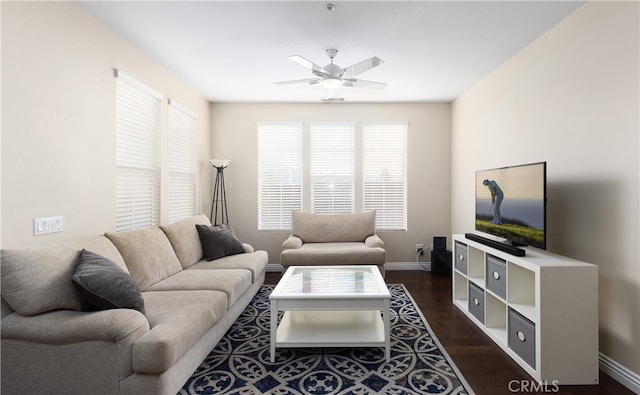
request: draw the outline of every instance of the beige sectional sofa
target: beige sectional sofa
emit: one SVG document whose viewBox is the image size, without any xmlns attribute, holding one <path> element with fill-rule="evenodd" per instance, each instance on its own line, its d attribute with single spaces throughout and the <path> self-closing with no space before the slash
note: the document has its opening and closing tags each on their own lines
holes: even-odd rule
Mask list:
<svg viewBox="0 0 640 395">
<path fill-rule="evenodd" d="M 294 211 L 292 215 L 292 231 L 288 238 L 283 242 L 280 262 L 284 269 L 290 266 L 354 265 L 377 265 L 382 275 L 385 274 L 384 266 L 386 261 L 386 253 L 382 239 L 377 235 L 375 223 L 376 211 L 369 211 L 347 214 L 320 215 Z"/>
<path fill-rule="evenodd" d="M 121 233 L 110 233 L 87 240 L 67 242 L 51 246 L 34 247 L 17 250 L 1 250 L 2 299 L 1 322 L 1 386 L 3 394 L 175 394 L 231 326 L 264 282 L 267 252 L 254 250 L 247 244 L 240 245 L 244 252 L 209 261 L 203 259 L 203 249 L 195 224 L 210 225 L 207 216 L 200 215 L 171 225 Z M 115 308 L 93 311 L 77 290 L 71 279 L 83 248 L 113 262 L 132 277 L 144 302 L 144 313 L 132 308 Z"/>
</svg>

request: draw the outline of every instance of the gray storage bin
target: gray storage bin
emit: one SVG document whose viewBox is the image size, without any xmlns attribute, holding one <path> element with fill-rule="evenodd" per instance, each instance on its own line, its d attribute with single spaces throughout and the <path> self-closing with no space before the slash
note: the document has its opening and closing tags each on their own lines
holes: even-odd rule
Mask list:
<svg viewBox="0 0 640 395">
<path fill-rule="evenodd" d="M 470 282 L 469 283 L 469 289 L 468 308 L 472 315 L 476 317 L 480 322 L 484 324 L 484 313 L 485 307 L 484 294 L 484 290 L 475 284 Z"/>
<path fill-rule="evenodd" d="M 535 369 L 536 367 L 536 361 L 535 354 L 536 350 L 535 341 L 535 324 L 510 307 L 508 313 L 508 346 L 529 365 Z"/>
<path fill-rule="evenodd" d="M 506 299 L 506 261 L 500 258 L 487 254 L 486 259 L 486 285 L 487 289 L 504 299 Z"/>
<path fill-rule="evenodd" d="M 467 273 L 467 263 L 468 259 L 467 252 L 467 245 L 457 241 L 455 243 L 455 255 L 454 259 L 455 263 L 455 268 L 462 273 L 466 275 Z"/>
</svg>

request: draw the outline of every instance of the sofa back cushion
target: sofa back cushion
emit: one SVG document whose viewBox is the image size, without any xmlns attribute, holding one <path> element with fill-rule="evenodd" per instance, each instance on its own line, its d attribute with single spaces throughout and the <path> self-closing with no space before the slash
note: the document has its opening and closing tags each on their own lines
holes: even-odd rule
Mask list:
<svg viewBox="0 0 640 395">
<path fill-rule="evenodd" d="M 141 291 L 158 282 L 182 270 L 182 267 L 169 241 L 162 230 L 158 227 L 143 229 L 125 232 L 113 233 L 109 232 L 104 234 L 110 239 L 120 252 L 128 268 L 131 275 Z"/>
<path fill-rule="evenodd" d="M 71 279 L 81 251 L 83 248 L 106 257 L 128 272 L 121 255 L 112 243 L 104 235 L 90 239 L 66 242 L 49 246 L 39 246 L 22 249 L 2 249 L 0 258 L 2 297 L 14 311 L 25 316 L 34 315 L 53 310 L 64 309 L 80 311 L 88 307 L 73 286 Z"/>
<path fill-rule="evenodd" d="M 169 240 L 182 267 L 186 268 L 194 264 L 203 259 L 203 251 L 196 225 L 210 225 L 209 218 L 203 214 L 200 214 L 181 221 L 161 227 L 166 236 Z"/>
<path fill-rule="evenodd" d="M 367 211 L 358 213 L 325 215 L 312 214 L 295 211 L 292 214 L 292 234 L 302 239 L 304 243 L 341 242 L 363 242 L 369 236 L 375 234 L 375 223 L 376 211 Z"/>
</svg>

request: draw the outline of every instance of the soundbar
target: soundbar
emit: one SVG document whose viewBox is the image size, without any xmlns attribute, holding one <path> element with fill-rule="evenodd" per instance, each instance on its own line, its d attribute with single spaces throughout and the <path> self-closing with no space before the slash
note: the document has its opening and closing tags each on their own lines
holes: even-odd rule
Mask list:
<svg viewBox="0 0 640 395">
<path fill-rule="evenodd" d="M 510 245 L 491 239 L 486 238 L 472 233 L 465 233 L 465 238 L 469 239 L 494 248 L 512 255 L 521 257 L 526 255 L 526 250 Z"/>
</svg>

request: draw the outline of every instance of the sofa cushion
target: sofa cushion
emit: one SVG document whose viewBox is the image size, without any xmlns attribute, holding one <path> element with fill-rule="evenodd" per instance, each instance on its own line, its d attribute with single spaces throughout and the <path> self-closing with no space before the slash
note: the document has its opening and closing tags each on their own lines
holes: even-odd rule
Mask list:
<svg viewBox="0 0 640 395">
<path fill-rule="evenodd" d="M 252 253 L 246 253 L 228 256 L 212 261 L 203 260 L 185 270 L 199 270 L 222 269 L 248 269 L 252 274 L 252 283 L 258 279 L 265 270 L 269 256 L 265 250 L 259 250 Z"/>
<path fill-rule="evenodd" d="M 66 242 L 51 246 L 39 246 L 22 249 L 3 249 L 0 258 L 2 296 L 12 309 L 21 315 L 28 316 L 59 309 L 66 309 L 80 311 L 87 308 L 87 304 L 82 299 L 72 284 L 71 278 L 81 250 L 85 248 L 108 258 L 127 271 L 123 259 L 113 244 L 104 235 L 91 239 Z"/>
<path fill-rule="evenodd" d="M 211 270 L 185 270 L 169 277 L 149 287 L 146 291 L 163 291 L 186 290 L 211 290 L 224 292 L 228 298 L 227 309 L 236 302 L 239 297 L 252 285 L 252 275 L 251 271 L 242 269 L 213 269 Z"/>
<path fill-rule="evenodd" d="M 173 366 L 187 351 L 191 349 L 202 336 L 214 326 L 225 313 L 226 301 L 227 297 L 225 293 L 216 291 L 148 291 L 142 293 L 145 301 L 146 316 L 149 322 L 151 330 L 136 341 L 133 346 L 133 368 L 135 372 L 154 374 L 161 373 Z"/>
<path fill-rule="evenodd" d="M 83 249 L 79 258 L 72 277 L 73 285 L 87 302 L 99 310 L 126 308 L 134 309 L 144 313 L 144 300 L 131 275 L 110 260 L 96 253 Z"/>
<path fill-rule="evenodd" d="M 203 256 L 203 251 L 199 235 L 195 225 L 211 225 L 209 220 L 204 214 L 200 214 L 169 225 L 159 227 L 164 231 L 169 240 L 183 268 L 190 266 L 201 260 Z"/>
<path fill-rule="evenodd" d="M 367 236 L 375 234 L 375 222 L 376 210 L 357 213 L 328 215 L 312 214 L 296 211 L 292 212 L 292 234 L 302 239 L 304 243 L 348 242 L 364 242 Z"/>
<path fill-rule="evenodd" d="M 106 235 L 118 249 L 123 257 L 126 264 L 139 289 L 143 291 L 151 285 L 182 270 L 182 267 L 169 241 L 162 230 L 156 227 L 150 228 L 118 233 L 106 233 Z"/>
<path fill-rule="evenodd" d="M 244 248 L 241 241 L 236 236 L 231 226 L 227 224 L 221 225 L 195 225 L 202 245 L 204 259 L 209 261 L 232 255 L 239 254 L 244 252 Z"/>
</svg>

